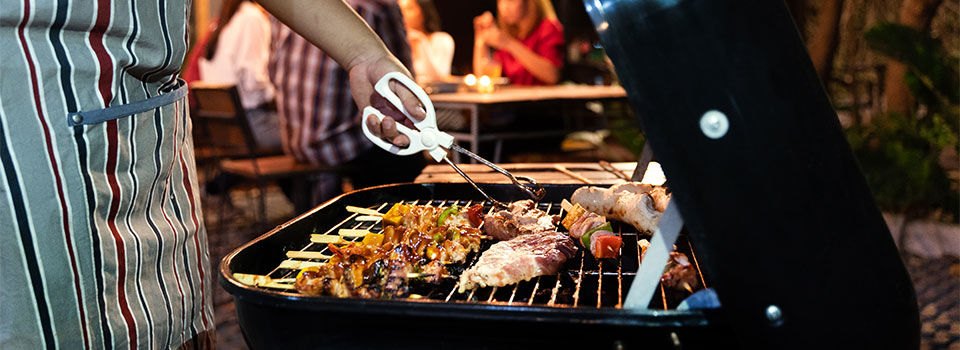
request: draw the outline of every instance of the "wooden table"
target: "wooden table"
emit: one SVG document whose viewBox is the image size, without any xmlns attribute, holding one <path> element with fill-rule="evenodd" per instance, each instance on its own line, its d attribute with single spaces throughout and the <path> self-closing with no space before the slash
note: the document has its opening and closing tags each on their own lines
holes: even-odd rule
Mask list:
<svg viewBox="0 0 960 350">
<path fill-rule="evenodd" d="M 482 133 L 480 129 L 479 115 L 480 109 L 495 105 L 521 104 L 580 103 L 591 101 L 623 101 L 626 97 L 626 91 L 620 86 L 555 85 L 553 86 L 508 86 L 500 87 L 492 93 L 462 92 L 442 93 L 432 94 L 430 97 L 437 111 L 438 121 L 443 131 L 443 117 L 451 112 L 464 111 L 469 127 L 468 132 L 452 132 L 444 130 L 455 137 L 455 142 L 469 142 L 471 151 L 476 154 L 481 141 L 496 141 L 493 161 L 499 163 L 503 140 L 508 139 L 533 138 L 562 135 L 571 130 L 546 127 L 540 130 L 519 130 L 490 133 Z M 459 154 L 453 154 L 453 160 L 459 163 Z M 571 108 L 564 108 L 565 113 Z"/>
<path fill-rule="evenodd" d="M 529 176 L 539 183 L 562 184 L 617 184 L 627 182 L 613 173 L 602 169 L 598 163 L 508 163 L 498 165 L 516 175 Z M 454 182 L 452 183 L 467 182 L 453 168 L 446 164 L 428 165 L 415 180 L 416 183 L 432 183 L 436 182 L 445 183 Z M 487 183 L 510 183 L 510 179 L 482 164 L 457 164 L 461 169 L 476 182 Z M 610 164 L 627 177 L 631 176 L 637 162 L 618 162 Z M 569 172 L 564 172 L 556 168 L 561 166 Z"/>
</svg>

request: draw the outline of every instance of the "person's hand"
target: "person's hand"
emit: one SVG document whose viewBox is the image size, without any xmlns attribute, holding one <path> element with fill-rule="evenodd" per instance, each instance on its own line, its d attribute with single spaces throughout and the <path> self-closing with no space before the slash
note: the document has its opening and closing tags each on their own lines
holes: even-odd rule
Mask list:
<svg viewBox="0 0 960 350">
<path fill-rule="evenodd" d="M 416 30 L 407 30 L 407 39 L 411 47 L 411 49 L 416 50 L 420 43 L 428 40 L 427 36 L 423 32 Z"/>
<path fill-rule="evenodd" d="M 382 57 L 362 58 L 348 68 L 351 92 L 358 107 L 361 111 L 367 106 L 373 106 L 386 116 L 382 122 L 372 115 L 362 122 L 366 123 L 372 133 L 399 147 L 406 147 L 410 141 L 408 137 L 402 134 L 397 130 L 396 123 L 401 123 L 411 128 L 415 128 L 412 121 L 407 118 L 384 98 L 375 92 L 374 86 L 378 80 L 388 73 L 398 71 L 410 77 L 409 71 L 392 55 L 380 56 Z M 389 85 L 391 90 L 400 98 L 405 109 L 418 121 L 423 119 L 426 114 L 418 99 L 411 91 L 396 81 L 391 81 Z"/>
<path fill-rule="evenodd" d="M 477 35 L 484 30 L 494 26 L 494 18 L 491 12 L 487 11 L 482 14 L 474 18 L 474 27 L 475 35 Z"/>
<path fill-rule="evenodd" d="M 492 26 L 479 32 L 478 36 L 483 42 L 492 47 L 496 49 L 504 49 L 507 45 L 511 38 L 503 32 L 496 26 Z"/>
</svg>

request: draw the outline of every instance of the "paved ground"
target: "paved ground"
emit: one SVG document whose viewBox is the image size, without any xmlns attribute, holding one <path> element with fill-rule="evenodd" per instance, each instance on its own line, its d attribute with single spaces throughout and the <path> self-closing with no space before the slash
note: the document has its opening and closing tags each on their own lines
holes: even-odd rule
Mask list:
<svg viewBox="0 0 960 350">
<path fill-rule="evenodd" d="M 920 305 L 922 325 L 922 340 L 921 349 L 941 349 L 960 350 L 960 260 L 954 255 L 943 255 L 957 251 L 960 246 L 953 246 L 960 237 L 955 237 L 956 228 L 930 230 L 928 225 L 911 225 L 919 228 L 912 230 L 906 243 L 912 253 L 907 253 L 904 259 L 915 285 Z M 225 225 L 221 225 L 216 221 L 222 201 L 209 197 L 204 200 L 205 215 L 211 247 L 211 258 L 217 267 L 222 256 L 267 230 L 255 228 L 256 200 L 257 190 L 234 189 L 231 193 L 236 208 L 225 211 Z M 237 322 L 237 315 L 230 295 L 221 288 L 217 288 L 214 295 L 215 312 L 219 345 L 221 349 L 247 349 Z M 269 187 L 267 193 L 268 220 L 274 225 L 284 222 L 294 215 L 293 208 L 277 187 Z M 937 249 L 935 254 L 931 254 L 931 249 Z"/>
</svg>

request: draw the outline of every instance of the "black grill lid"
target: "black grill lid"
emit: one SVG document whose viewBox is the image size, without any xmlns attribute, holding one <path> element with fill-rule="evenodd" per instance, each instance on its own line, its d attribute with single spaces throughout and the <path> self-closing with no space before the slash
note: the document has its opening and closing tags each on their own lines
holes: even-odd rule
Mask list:
<svg viewBox="0 0 960 350">
<path fill-rule="evenodd" d="M 898 252 L 860 172 L 839 123 L 783 1 L 687 0 L 585 0 L 584 2 L 655 153 L 670 181 L 673 195 L 724 308 L 744 348 L 809 348 L 854 346 L 858 348 L 917 348 L 919 344 L 919 321 L 915 294 Z"/>
</svg>

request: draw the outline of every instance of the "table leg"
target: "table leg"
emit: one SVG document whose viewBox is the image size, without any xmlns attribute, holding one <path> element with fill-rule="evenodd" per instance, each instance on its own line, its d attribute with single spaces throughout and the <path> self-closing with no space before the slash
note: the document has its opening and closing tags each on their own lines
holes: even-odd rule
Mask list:
<svg viewBox="0 0 960 350">
<path fill-rule="evenodd" d="M 479 154 L 479 121 L 478 104 L 471 104 L 470 110 L 471 116 L 471 121 L 470 119 L 471 127 L 470 133 L 471 137 L 471 145 L 470 150 L 475 154 Z M 471 163 L 476 164 L 476 160 L 471 158 Z"/>
</svg>

